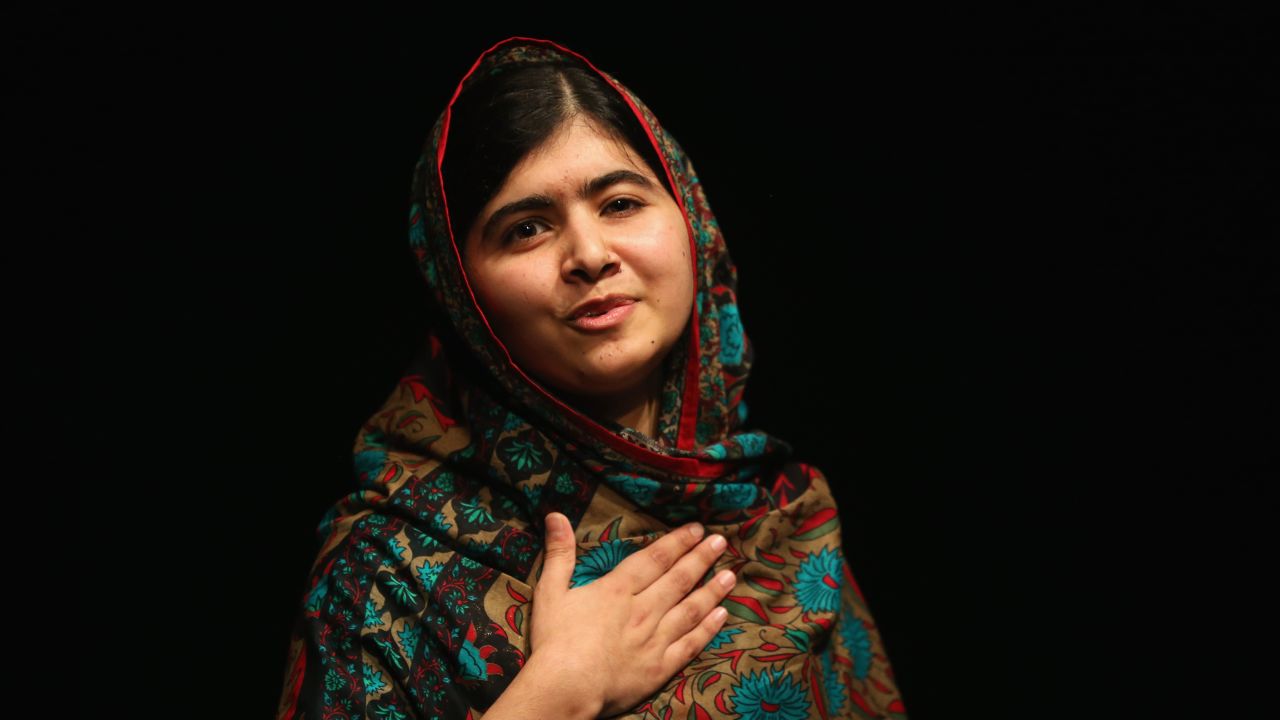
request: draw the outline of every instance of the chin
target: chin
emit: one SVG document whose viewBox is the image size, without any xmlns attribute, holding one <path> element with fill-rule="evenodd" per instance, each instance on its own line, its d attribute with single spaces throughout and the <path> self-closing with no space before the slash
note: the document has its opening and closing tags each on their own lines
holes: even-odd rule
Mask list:
<svg viewBox="0 0 1280 720">
<path fill-rule="evenodd" d="M 570 377 L 557 377 L 560 386 L 573 393 L 586 396 L 596 396 L 620 393 L 633 389 L 646 381 L 661 365 L 659 358 L 646 358 L 646 362 L 608 363 L 595 363 L 586 367 L 565 365 L 561 367 L 576 369 Z"/>
</svg>

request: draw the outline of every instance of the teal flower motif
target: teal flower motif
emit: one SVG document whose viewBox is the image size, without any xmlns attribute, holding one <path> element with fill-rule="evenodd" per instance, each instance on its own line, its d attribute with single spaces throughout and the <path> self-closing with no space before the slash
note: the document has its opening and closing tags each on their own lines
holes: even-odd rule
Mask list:
<svg viewBox="0 0 1280 720">
<path fill-rule="evenodd" d="M 743 330 L 738 309 L 736 304 L 727 304 L 719 307 L 720 327 L 720 357 L 722 364 L 735 366 L 742 364 L 744 349 Z"/>
<path fill-rule="evenodd" d="M 372 708 L 377 720 L 409 720 L 408 716 L 402 712 L 394 705 L 385 705 Z"/>
<path fill-rule="evenodd" d="M 748 483 L 730 483 L 721 482 L 712 484 L 712 492 L 711 503 L 713 508 L 725 510 L 746 508 L 751 506 L 757 498 L 758 492 L 758 487 Z"/>
<path fill-rule="evenodd" d="M 528 502 L 529 508 L 536 508 L 539 504 L 544 485 L 540 484 L 527 483 L 520 486 L 521 491 L 525 496 Z"/>
<path fill-rule="evenodd" d="M 366 694 L 373 694 L 381 691 L 388 686 L 383 677 L 382 672 L 365 663 L 363 666 L 363 681 Z"/>
<path fill-rule="evenodd" d="M 744 720 L 806 720 L 809 716 L 809 703 L 806 699 L 803 687 L 781 669 L 773 671 L 767 669 L 758 674 L 754 672 L 742 676 L 732 690 L 731 699 L 734 705 L 733 709 Z"/>
<path fill-rule="evenodd" d="M 494 523 L 494 519 L 488 508 L 481 504 L 478 496 L 459 502 L 462 516 L 470 523 L 486 525 Z"/>
<path fill-rule="evenodd" d="M 394 558 L 394 561 L 401 561 L 405 550 L 401 545 L 397 537 L 391 536 L 384 539 L 384 545 L 390 558 Z M 383 561 L 384 566 L 393 564 L 393 560 L 387 559 Z"/>
<path fill-rule="evenodd" d="M 482 658 L 478 650 L 470 640 L 463 640 L 458 653 L 459 666 L 462 671 L 462 678 L 472 680 L 482 680 L 488 677 L 486 661 Z"/>
<path fill-rule="evenodd" d="M 505 432 L 510 432 L 518 430 L 524 427 L 528 423 L 522 418 L 513 412 L 508 412 L 502 429 Z"/>
<path fill-rule="evenodd" d="M 412 625 L 406 627 L 399 632 L 398 636 L 406 657 L 411 663 L 416 655 L 417 650 L 421 638 L 422 630 L 422 625 Z"/>
<path fill-rule="evenodd" d="M 615 539 L 606 542 L 593 549 L 579 558 L 571 579 L 571 588 L 587 585 L 608 573 L 628 556 L 637 551 L 639 547 L 627 540 Z"/>
<path fill-rule="evenodd" d="M 653 479 L 631 475 L 616 475 L 605 475 L 606 482 L 621 494 L 641 507 L 648 507 L 653 503 L 654 497 L 659 487 L 659 483 Z"/>
<path fill-rule="evenodd" d="M 448 522 L 445 515 L 441 512 L 435 512 L 424 518 L 428 523 L 429 528 L 436 530 L 440 535 L 447 535 L 447 531 L 452 528 L 452 524 Z"/>
<path fill-rule="evenodd" d="M 840 609 L 841 571 L 841 557 L 830 548 L 825 547 L 818 553 L 810 553 L 799 564 L 796 582 L 796 598 L 807 612 L 834 612 Z"/>
<path fill-rule="evenodd" d="M 419 600 L 418 596 L 409 583 L 402 579 L 394 576 L 386 576 L 383 581 L 383 589 L 385 594 L 397 603 L 407 608 L 413 608 L 418 604 Z"/>
<path fill-rule="evenodd" d="M 697 232 L 697 245 L 700 247 L 708 247 L 712 241 L 712 235 L 706 228 L 699 224 L 699 228 Z M 692 198 L 687 202 L 692 203 Z"/>
<path fill-rule="evenodd" d="M 738 434 L 734 439 L 742 447 L 743 457 L 759 457 L 763 455 L 765 450 L 766 442 L 765 438 L 762 433 L 756 432 Z"/>
<path fill-rule="evenodd" d="M 555 481 L 555 489 L 557 493 L 564 495 L 573 495 L 576 491 L 576 485 L 572 479 L 567 474 L 563 473 L 556 476 Z"/>
<path fill-rule="evenodd" d="M 417 526 L 409 526 L 408 531 L 413 537 L 416 542 L 427 552 L 434 552 L 444 547 L 440 542 Z"/>
<path fill-rule="evenodd" d="M 723 444 L 719 443 L 707 447 L 706 452 L 708 456 L 714 459 L 721 460 L 725 458 L 727 454 Z"/>
<path fill-rule="evenodd" d="M 368 637 L 376 647 L 379 653 L 378 657 L 389 663 L 398 671 L 404 671 L 406 667 L 404 660 L 394 644 L 391 640 L 376 635 L 372 635 Z"/>
<path fill-rule="evenodd" d="M 366 599 L 365 606 L 365 616 L 363 626 L 367 628 L 372 627 L 377 627 L 382 624 L 381 611 L 371 597 Z"/>
<path fill-rule="evenodd" d="M 865 625 L 853 612 L 850 606 L 846 605 L 842 611 L 838 625 L 839 635 L 845 647 L 851 654 L 854 662 L 854 676 L 861 680 L 866 678 L 869 673 L 872 662 L 872 641 Z"/>
<path fill-rule="evenodd" d="M 431 479 L 432 484 L 443 491 L 448 492 L 452 492 L 456 489 L 455 480 L 453 473 L 448 471 L 439 471 Z"/>
<path fill-rule="evenodd" d="M 520 480 L 545 471 L 550 467 L 551 456 L 542 441 L 533 431 L 529 430 L 514 436 L 509 436 L 498 442 L 497 455 L 503 462 L 507 472 L 513 480 Z"/>
<path fill-rule="evenodd" d="M 333 692 L 345 687 L 346 683 L 342 676 L 338 673 L 336 668 L 330 667 L 325 675 L 325 686 L 326 690 Z"/>
<path fill-rule="evenodd" d="M 713 650 L 731 641 L 733 636 L 744 632 L 740 628 L 724 626 L 720 629 L 704 648 L 704 650 Z"/>
<path fill-rule="evenodd" d="M 846 689 L 841 681 L 833 660 L 834 644 L 829 642 L 826 648 L 820 655 L 820 660 L 823 673 L 823 683 L 828 705 L 828 710 L 833 714 L 839 712 L 844 705 L 847 699 Z"/>
<path fill-rule="evenodd" d="M 376 480 L 380 471 L 387 462 L 387 453 L 382 450 L 367 450 L 356 453 L 353 458 L 353 463 L 356 477 L 364 483 L 370 483 Z"/>
<path fill-rule="evenodd" d="M 543 459 L 542 454 L 543 450 L 536 444 L 532 442 L 517 441 L 513 441 L 510 452 L 510 456 L 518 467 L 523 470 L 534 467 Z"/>
</svg>

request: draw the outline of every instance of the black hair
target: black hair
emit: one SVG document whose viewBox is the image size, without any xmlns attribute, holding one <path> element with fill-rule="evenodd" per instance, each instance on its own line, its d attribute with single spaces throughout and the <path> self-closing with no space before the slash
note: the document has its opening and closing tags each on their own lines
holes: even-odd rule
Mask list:
<svg viewBox="0 0 1280 720">
<path fill-rule="evenodd" d="M 531 64 L 479 78 L 460 95 L 453 105 L 442 172 L 455 236 L 460 247 L 485 205 L 493 198 L 517 163 L 569 120 L 578 115 L 588 116 L 626 143 L 645 160 L 664 189 L 671 195 L 664 167 L 642 125 L 620 93 L 592 69 L 568 61 Z"/>
</svg>

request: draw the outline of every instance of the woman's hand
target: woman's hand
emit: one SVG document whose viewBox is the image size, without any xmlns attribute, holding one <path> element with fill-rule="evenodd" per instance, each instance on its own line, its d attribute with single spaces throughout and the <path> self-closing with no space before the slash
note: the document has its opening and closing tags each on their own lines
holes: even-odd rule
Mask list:
<svg viewBox="0 0 1280 720">
<path fill-rule="evenodd" d="M 575 542 L 569 520 L 561 513 L 549 513 L 546 518 L 546 539 L 543 572 L 533 591 L 530 637 L 530 660 L 536 655 L 541 664 L 555 663 L 569 677 L 591 707 L 600 707 L 602 716 L 611 716 L 632 708 L 657 691 L 700 653 L 722 625 L 727 613 L 717 606 L 736 580 L 728 569 L 698 589 L 693 588 L 724 550 L 724 540 L 716 534 L 700 542 L 702 528 L 693 524 L 673 531 L 627 558 L 605 575 L 587 585 L 569 588 L 576 560 Z"/>
</svg>

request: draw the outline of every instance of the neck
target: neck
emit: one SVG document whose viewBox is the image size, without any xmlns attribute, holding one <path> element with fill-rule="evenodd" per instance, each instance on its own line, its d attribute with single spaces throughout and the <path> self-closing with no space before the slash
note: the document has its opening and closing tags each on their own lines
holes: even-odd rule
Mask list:
<svg viewBox="0 0 1280 720">
<path fill-rule="evenodd" d="M 605 396 L 569 396 L 570 402 L 591 417 L 607 419 L 638 431 L 651 438 L 656 438 L 662 378 L 661 373 L 654 372 L 646 382 L 624 393 Z"/>
</svg>

